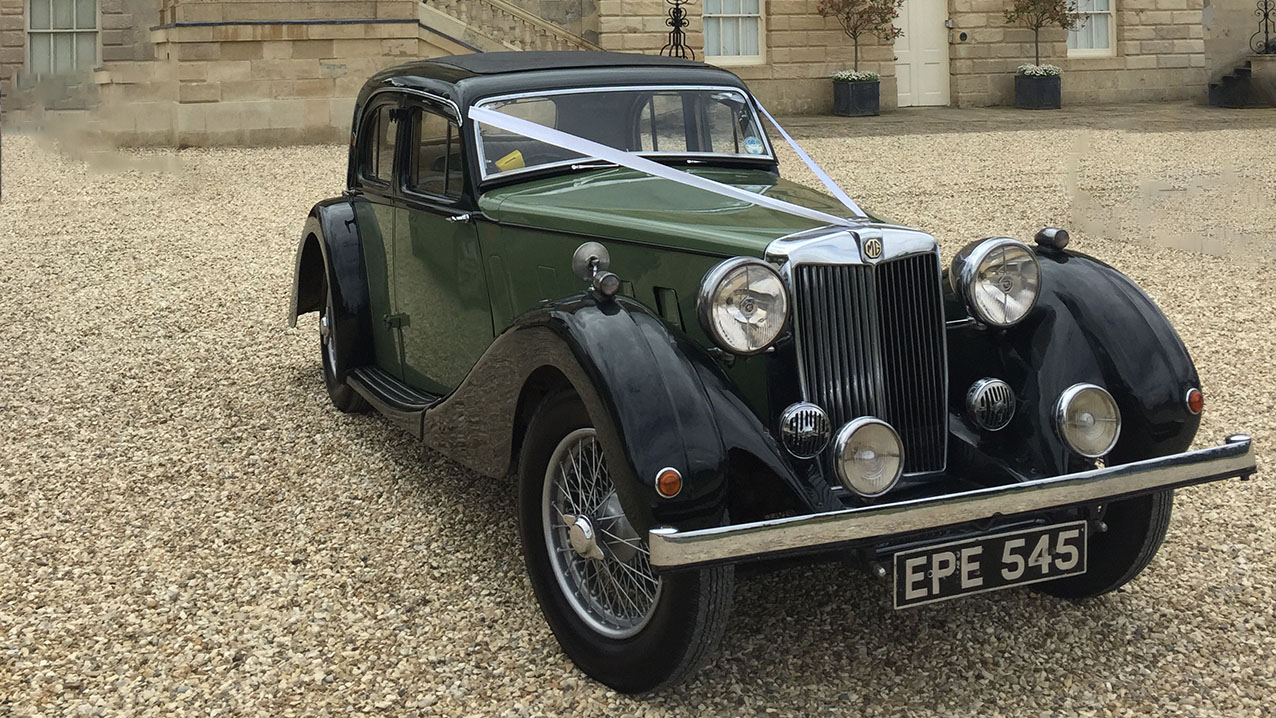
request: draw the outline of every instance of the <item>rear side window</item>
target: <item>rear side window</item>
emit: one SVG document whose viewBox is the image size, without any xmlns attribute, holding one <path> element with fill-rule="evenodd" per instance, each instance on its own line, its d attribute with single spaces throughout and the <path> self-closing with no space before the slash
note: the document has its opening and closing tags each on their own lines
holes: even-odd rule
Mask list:
<svg viewBox="0 0 1276 718">
<path fill-rule="evenodd" d="M 413 154 L 413 168 L 408 186 L 416 192 L 458 198 L 462 192 L 463 163 L 459 130 L 442 116 L 426 110 L 417 109 L 413 115 L 416 131 L 416 142 Z"/>
<path fill-rule="evenodd" d="M 361 153 L 361 176 L 365 179 L 390 185 L 394 179 L 393 169 L 398 127 L 397 114 L 393 105 L 382 105 L 371 112 L 363 126 L 363 145 Z"/>
</svg>

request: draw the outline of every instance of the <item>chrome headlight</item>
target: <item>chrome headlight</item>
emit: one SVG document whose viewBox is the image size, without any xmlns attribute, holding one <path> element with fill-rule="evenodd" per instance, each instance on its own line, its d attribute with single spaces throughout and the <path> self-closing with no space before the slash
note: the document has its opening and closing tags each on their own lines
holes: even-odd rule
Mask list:
<svg viewBox="0 0 1276 718">
<path fill-rule="evenodd" d="M 1120 413 L 1114 398 L 1104 389 L 1093 384 L 1081 383 L 1069 388 L 1063 392 L 1056 406 L 1055 417 L 1056 427 L 1060 436 L 1077 453 L 1088 458 L 1099 458 L 1111 451 L 1119 438 L 1121 425 Z"/>
<path fill-rule="evenodd" d="M 991 238 L 966 246 L 954 259 L 950 272 L 953 288 L 965 301 L 976 318 L 990 326 L 1007 327 L 1020 322 L 1033 308 L 1039 295 L 1040 267 L 1034 254 L 1024 243 L 1008 238 Z"/>
<path fill-rule="evenodd" d="M 788 312 L 788 296 L 782 279 L 771 266 L 758 259 L 741 257 L 727 260 L 717 265 L 706 274 L 699 291 L 697 307 L 701 325 L 716 344 L 727 351 L 741 355 L 755 354 L 765 350 L 776 340 L 785 324 Z"/>
<path fill-rule="evenodd" d="M 834 438 L 834 466 L 841 484 L 848 490 L 865 497 L 879 496 L 890 490 L 902 476 L 903 450 L 899 436 L 888 423 L 873 417 L 860 417 L 844 425 Z"/>
</svg>

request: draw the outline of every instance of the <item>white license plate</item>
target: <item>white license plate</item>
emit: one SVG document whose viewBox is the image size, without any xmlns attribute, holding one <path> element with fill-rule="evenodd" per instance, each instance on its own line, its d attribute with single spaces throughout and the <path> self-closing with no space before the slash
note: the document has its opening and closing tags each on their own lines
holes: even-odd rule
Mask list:
<svg viewBox="0 0 1276 718">
<path fill-rule="evenodd" d="M 1046 581 L 1086 573 L 1087 522 L 1073 522 L 985 536 L 900 552 L 894 555 L 894 608 L 899 609 L 985 592 Z"/>
</svg>

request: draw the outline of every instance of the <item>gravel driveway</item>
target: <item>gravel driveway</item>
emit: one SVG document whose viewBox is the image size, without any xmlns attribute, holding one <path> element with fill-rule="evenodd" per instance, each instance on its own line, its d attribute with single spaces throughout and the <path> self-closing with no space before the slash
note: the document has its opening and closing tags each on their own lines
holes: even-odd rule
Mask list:
<svg viewBox="0 0 1276 718">
<path fill-rule="evenodd" d="M 1203 444 L 1238 429 L 1253 433 L 1260 452 L 1260 481 L 1228 482 L 1181 492 L 1167 543 L 1142 578 L 1107 598 L 1076 606 L 1018 590 L 893 613 L 887 585 L 838 565 L 810 566 L 740 577 L 732 621 L 716 660 L 688 685 L 641 700 L 616 695 L 578 674 L 557 648 L 534 603 L 515 538 L 513 484 L 483 480 L 416 444 L 377 416 L 344 416 L 331 409 L 322 387 L 314 316 L 289 331 L 284 324 L 295 242 L 309 204 L 338 191 L 344 176 L 344 148 L 235 149 L 86 156 L 27 137 L 5 136 L 0 232 L 0 707 L 0 715 L 226 714 L 633 715 L 1270 715 L 1276 686 L 1276 529 L 1272 464 L 1276 441 L 1276 253 L 1276 161 L 1276 115 L 1250 115 L 1241 129 L 1123 131 L 1100 127 L 886 134 L 850 139 L 807 127 L 808 147 L 866 205 L 941 236 L 947 256 L 969 239 L 1001 233 L 1026 238 L 1045 223 L 1074 228 L 1074 247 L 1120 267 L 1147 288 L 1175 322 L 1201 369 L 1208 406 L 1200 434 Z M 1227 127 L 1225 112 L 1203 127 Z"/>
</svg>

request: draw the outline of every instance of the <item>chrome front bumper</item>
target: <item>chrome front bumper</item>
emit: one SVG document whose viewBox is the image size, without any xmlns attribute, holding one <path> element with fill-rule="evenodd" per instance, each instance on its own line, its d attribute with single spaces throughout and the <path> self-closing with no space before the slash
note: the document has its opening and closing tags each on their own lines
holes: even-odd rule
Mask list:
<svg viewBox="0 0 1276 718">
<path fill-rule="evenodd" d="M 827 551 L 847 546 L 883 541 L 891 537 L 1036 512 L 1099 503 L 1234 477 L 1247 478 L 1257 471 L 1249 436 L 1233 435 L 1220 446 L 1084 472 L 930 498 L 685 532 L 672 528 L 653 528 L 649 533 L 651 564 L 658 569 L 674 569 L 748 561 Z"/>
</svg>

